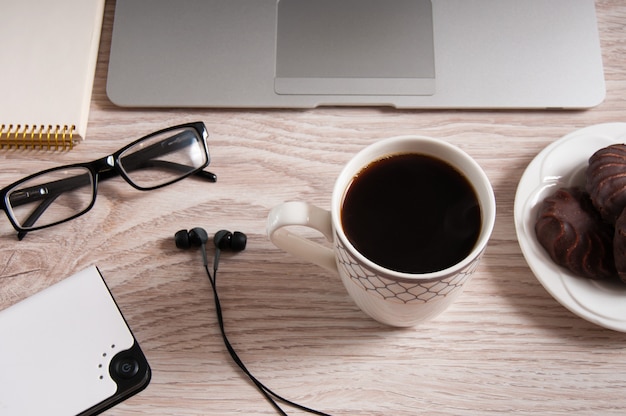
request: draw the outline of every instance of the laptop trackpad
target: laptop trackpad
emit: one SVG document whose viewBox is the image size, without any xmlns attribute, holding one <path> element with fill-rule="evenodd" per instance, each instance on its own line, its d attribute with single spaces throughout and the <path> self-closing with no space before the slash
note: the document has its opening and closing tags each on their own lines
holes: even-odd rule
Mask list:
<svg viewBox="0 0 626 416">
<path fill-rule="evenodd" d="M 432 95 L 435 91 L 435 76 L 433 42 L 432 4 L 430 0 L 280 0 L 278 4 L 275 91 L 279 94 L 344 95 Z"/>
</svg>

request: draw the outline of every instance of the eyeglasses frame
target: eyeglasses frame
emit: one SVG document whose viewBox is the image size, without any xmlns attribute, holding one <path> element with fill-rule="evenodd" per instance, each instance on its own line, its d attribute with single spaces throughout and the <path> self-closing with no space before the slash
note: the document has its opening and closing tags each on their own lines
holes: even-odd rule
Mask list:
<svg viewBox="0 0 626 416">
<path fill-rule="evenodd" d="M 23 178 L 7 186 L 0 190 L 0 208 L 4 211 L 13 227 L 18 233 L 18 239 L 22 240 L 28 232 L 47 228 L 67 222 L 85 214 L 95 206 L 99 181 L 121 176 L 129 185 L 138 190 L 143 191 L 158 189 L 175 183 L 192 175 L 196 175 L 211 182 L 216 182 L 217 176 L 210 172 L 204 170 L 209 164 L 211 160 L 207 144 L 208 132 L 204 123 L 199 121 L 168 127 L 146 135 L 128 144 L 110 155 L 88 162 L 64 165 L 43 170 Z M 90 172 L 92 191 L 91 203 L 83 210 L 65 219 L 45 225 L 25 228 L 19 225 L 12 214 L 7 194 L 21 184 L 41 175 L 60 170 L 74 168 L 84 168 Z M 151 187 L 140 187 L 130 179 L 120 164 L 120 157 L 130 148 L 151 137 L 163 134 L 169 131 L 179 130 L 189 128 L 195 129 L 201 139 L 202 147 L 206 156 L 206 160 L 204 164 L 171 181 Z M 34 212 L 31 217 L 38 212 L 42 213 L 57 197 L 49 198 L 49 202 L 44 201 Z M 149 151 L 149 147 L 139 151 Z"/>
</svg>

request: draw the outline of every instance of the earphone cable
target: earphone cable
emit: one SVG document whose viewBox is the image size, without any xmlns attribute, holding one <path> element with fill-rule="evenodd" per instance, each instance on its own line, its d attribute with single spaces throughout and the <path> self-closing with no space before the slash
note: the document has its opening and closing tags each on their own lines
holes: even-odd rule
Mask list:
<svg viewBox="0 0 626 416">
<path fill-rule="evenodd" d="M 207 266 L 205 266 L 206 272 L 212 287 L 218 323 L 223 341 L 231 357 L 237 365 L 255 385 L 257 388 L 280 414 L 287 416 L 287 414 L 276 402 L 271 395 L 266 389 L 264 385 L 253 376 L 242 361 L 232 346 L 226 334 L 221 305 L 217 291 L 216 280 L 213 278 L 217 276 L 217 270 L 214 268 L 212 277 Z"/>
<path fill-rule="evenodd" d="M 226 334 L 221 305 L 218 294 L 216 285 L 217 269 L 214 265 L 212 276 L 210 272 L 209 267 L 205 265 L 205 270 L 212 287 L 218 323 L 223 341 L 231 357 L 238 366 L 255 385 L 264 396 L 281 415 L 287 416 L 287 414 L 279 405 L 276 401 L 277 400 L 288 405 L 306 412 L 322 416 L 330 416 L 329 414 L 315 410 L 291 401 L 277 394 L 267 387 L 252 375 L 238 355 L 228 338 Z"/>
</svg>

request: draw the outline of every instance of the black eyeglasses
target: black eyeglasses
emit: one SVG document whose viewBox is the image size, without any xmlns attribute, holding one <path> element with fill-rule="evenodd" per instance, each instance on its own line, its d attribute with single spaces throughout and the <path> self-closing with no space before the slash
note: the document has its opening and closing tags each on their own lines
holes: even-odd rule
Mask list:
<svg viewBox="0 0 626 416">
<path fill-rule="evenodd" d="M 119 175 L 130 185 L 139 190 L 151 190 L 163 187 L 195 174 L 212 182 L 216 182 L 216 175 L 203 170 L 211 162 L 206 140 L 209 135 L 203 122 L 196 122 L 167 128 L 146 136 L 105 157 L 89 163 L 73 164 L 50 169 L 31 175 L 6 187 L 0 191 L 2 207 L 16 231 L 20 240 L 29 232 L 63 223 L 84 214 L 92 208 L 96 198 L 98 181 L 108 179 Z"/>
</svg>

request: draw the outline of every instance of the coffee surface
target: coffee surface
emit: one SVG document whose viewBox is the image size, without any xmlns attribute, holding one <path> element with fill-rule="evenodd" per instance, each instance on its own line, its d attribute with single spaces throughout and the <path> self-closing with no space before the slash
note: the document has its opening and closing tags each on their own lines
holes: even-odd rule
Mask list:
<svg viewBox="0 0 626 416">
<path fill-rule="evenodd" d="M 444 161 L 422 154 L 407 153 L 390 156 L 373 162 L 362 170 L 352 181 L 345 194 L 341 215 L 342 226 L 349 240 L 358 251 L 376 264 L 392 270 L 409 273 L 425 273 L 439 271 L 458 263 L 470 253 L 476 243 L 481 227 L 481 216 L 479 203 L 475 190 L 464 175 Z"/>
</svg>

